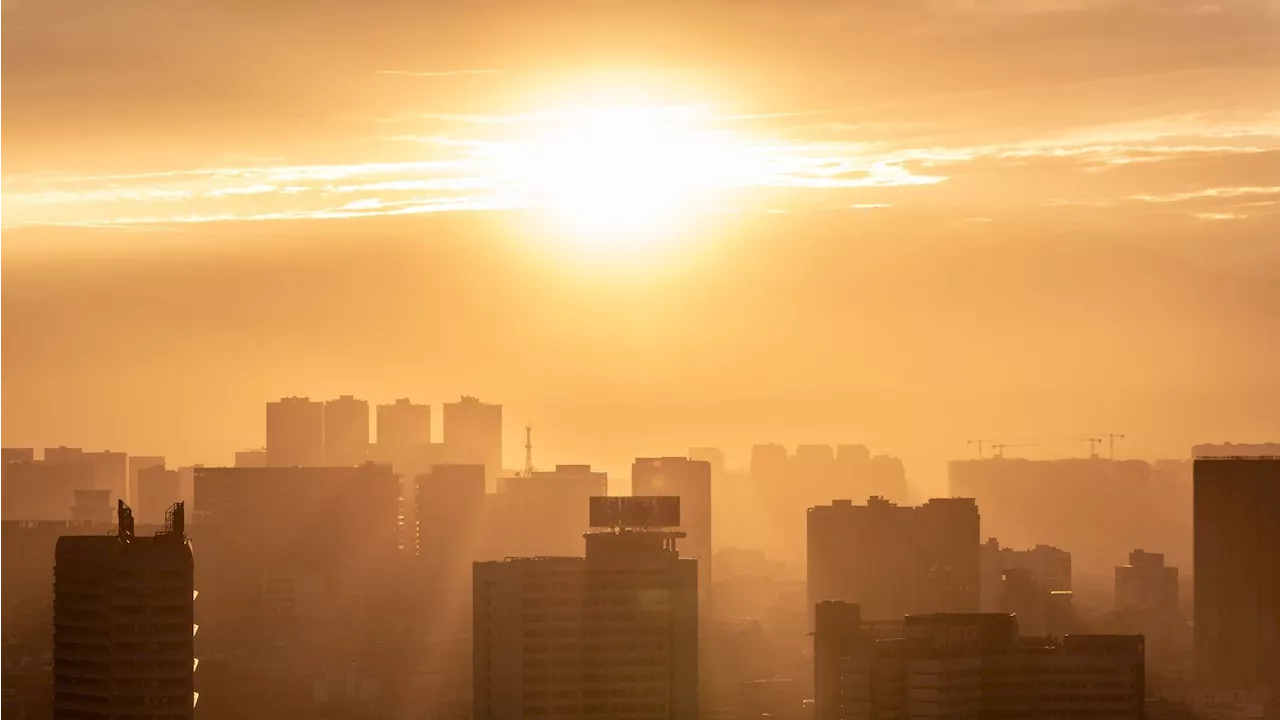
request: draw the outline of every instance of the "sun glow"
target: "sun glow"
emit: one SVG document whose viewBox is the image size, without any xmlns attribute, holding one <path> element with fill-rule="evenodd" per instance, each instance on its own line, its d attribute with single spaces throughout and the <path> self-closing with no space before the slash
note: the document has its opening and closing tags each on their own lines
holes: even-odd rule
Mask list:
<svg viewBox="0 0 1280 720">
<path fill-rule="evenodd" d="M 579 242 L 609 247 L 650 244 L 672 231 L 692 213 L 712 208 L 717 192 L 732 186 L 740 172 L 742 153 L 727 133 L 708 128 L 703 114 L 691 108 L 648 107 L 594 108 L 549 115 L 536 133 L 515 147 L 511 158 L 517 181 L 533 205 L 548 213 Z"/>
</svg>

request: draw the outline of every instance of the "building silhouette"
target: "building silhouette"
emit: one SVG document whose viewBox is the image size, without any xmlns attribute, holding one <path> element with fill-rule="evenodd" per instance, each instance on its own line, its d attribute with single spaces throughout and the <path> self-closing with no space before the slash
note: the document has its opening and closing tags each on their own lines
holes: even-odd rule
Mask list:
<svg viewBox="0 0 1280 720">
<path fill-rule="evenodd" d="M 333 467 L 348 467 L 362 464 L 368 459 L 370 436 L 370 418 L 368 402 L 348 395 L 324 402 L 324 464 Z"/>
<path fill-rule="evenodd" d="M 151 537 L 135 535 L 131 511 L 119 500 L 118 532 L 114 535 L 83 535 L 60 537 L 56 545 L 53 641 L 55 718 L 194 718 L 195 703 L 194 607 L 195 599 L 193 556 L 185 535 L 183 505 L 174 505 L 169 514 L 169 522 L 163 531 Z"/>
<path fill-rule="evenodd" d="M 180 477 L 178 471 L 166 469 L 163 463 L 141 469 L 137 479 L 136 505 L 137 509 L 136 522 L 154 524 L 163 523 L 167 509 L 182 501 Z"/>
<path fill-rule="evenodd" d="M 1179 576 L 1177 567 L 1166 566 L 1164 554 L 1147 552 L 1138 548 L 1129 554 L 1128 565 L 1115 567 L 1115 598 L 1116 610 L 1176 614 L 1179 606 Z"/>
<path fill-rule="evenodd" d="M 5 463 L 0 483 L 0 513 L 5 521 L 71 521 L 76 490 L 93 489 L 93 471 L 91 466 L 83 461 L 59 463 L 45 461 L 24 460 Z"/>
<path fill-rule="evenodd" d="M 377 443 L 382 451 L 390 457 L 398 457 L 407 453 L 412 446 L 431 443 L 431 405 L 413 403 L 407 398 L 401 398 L 390 404 L 377 405 Z"/>
<path fill-rule="evenodd" d="M 818 624 L 815 630 L 815 720 L 911 720 L 942 717 L 1107 718 L 1143 718 L 1145 697 L 1143 640 L 1140 636 L 1070 635 L 1059 641 L 1020 637 L 1019 623 L 1014 615 L 997 613 L 908 615 L 894 638 L 858 623 L 856 607 L 835 603 L 817 607 Z"/>
<path fill-rule="evenodd" d="M 304 397 L 289 397 L 266 404 L 266 465 L 270 467 L 316 467 L 325 465 L 325 416 L 323 404 Z"/>
<path fill-rule="evenodd" d="M 498 492 L 490 499 L 498 525 L 503 529 L 496 557 L 511 556 L 572 556 L 580 552 L 582 539 L 581 529 L 587 525 L 590 498 L 607 495 L 608 480 L 606 472 L 592 470 L 589 465 L 558 464 L 552 471 L 534 471 L 531 475 L 502 478 L 498 481 Z"/>
<path fill-rule="evenodd" d="M 451 461 L 463 464 L 483 464 L 486 469 L 486 482 L 492 482 L 502 473 L 502 405 L 484 403 L 473 397 L 464 396 L 457 402 L 444 404 L 443 414 L 444 428 L 443 442 L 449 446 Z"/>
<path fill-rule="evenodd" d="M 705 614 L 709 609 L 708 595 L 711 582 L 712 535 L 712 465 L 707 462 L 678 457 L 661 458 L 637 458 L 631 468 L 632 496 L 674 496 L 680 498 L 680 529 L 686 533 L 681 545 L 681 556 L 697 558 L 700 572 L 700 602 Z"/>
<path fill-rule="evenodd" d="M 1205 689 L 1239 691 L 1265 700 L 1280 691 L 1280 524 L 1276 517 L 1280 502 L 1280 456 L 1196 458 L 1194 466 L 1194 658 L 1196 680 Z"/>
<path fill-rule="evenodd" d="M 474 719 L 483 720 L 526 717 L 577 718 L 588 716 L 633 719 L 698 717 L 698 653 L 697 560 L 680 558 L 676 542 L 680 538 L 678 498 L 595 498 L 591 504 L 591 531 L 585 534 L 586 557 L 537 557 L 478 563 L 474 566 Z"/>
<path fill-rule="evenodd" d="M 21 448 L 7 447 L 0 450 L 0 464 L 6 465 L 12 462 L 33 462 L 35 458 L 34 448 Z"/>
<path fill-rule="evenodd" d="M 134 456 L 130 455 L 127 459 L 128 485 L 128 496 L 116 499 L 123 499 L 132 507 L 136 508 L 138 504 L 138 484 L 140 472 L 144 469 L 157 466 L 165 466 L 166 462 L 164 456 Z"/>
<path fill-rule="evenodd" d="M 870 620 L 891 620 L 911 613 L 939 611 L 953 613 L 978 612 L 980 604 L 980 517 L 975 501 L 965 498 L 931 499 L 919 507 L 899 506 L 880 497 L 871 497 L 865 505 L 857 506 L 848 500 L 836 500 L 830 505 L 808 509 L 808 580 L 810 605 L 821 600 L 838 600 L 860 604 L 863 616 Z"/>
<path fill-rule="evenodd" d="M 267 453 L 265 449 L 246 449 L 248 450 L 236 451 L 234 457 L 234 467 L 248 468 L 261 467 L 268 467 Z"/>
</svg>

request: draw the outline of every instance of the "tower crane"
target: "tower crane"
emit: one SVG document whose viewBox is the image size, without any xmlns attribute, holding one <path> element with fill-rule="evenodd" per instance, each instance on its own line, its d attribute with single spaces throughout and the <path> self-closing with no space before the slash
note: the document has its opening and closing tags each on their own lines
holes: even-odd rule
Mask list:
<svg viewBox="0 0 1280 720">
<path fill-rule="evenodd" d="M 967 445 L 977 445 L 978 453 L 978 459 L 984 459 L 984 446 L 991 444 L 992 440 L 981 438 L 980 439 L 966 440 Z"/>
<path fill-rule="evenodd" d="M 1108 439 L 1109 457 L 1112 461 L 1115 459 L 1114 448 L 1116 439 L 1125 439 L 1125 434 L 1107 433 L 1103 434 Z"/>
<path fill-rule="evenodd" d="M 1014 444 L 1004 443 L 995 443 L 991 445 L 994 452 L 993 458 L 1004 458 L 1004 450 L 1007 448 L 1030 447 L 1039 445 L 1041 443 L 1018 443 Z"/>
<path fill-rule="evenodd" d="M 532 428 L 531 424 L 527 423 L 525 427 L 526 442 L 525 445 L 525 456 L 524 477 L 531 478 L 534 471 L 533 461 Z"/>
<path fill-rule="evenodd" d="M 1099 445 L 1103 442 L 1102 438 L 1096 437 L 1079 438 L 1079 442 L 1086 442 L 1089 444 L 1090 458 L 1095 459 L 1099 457 L 1097 450 Z"/>
</svg>

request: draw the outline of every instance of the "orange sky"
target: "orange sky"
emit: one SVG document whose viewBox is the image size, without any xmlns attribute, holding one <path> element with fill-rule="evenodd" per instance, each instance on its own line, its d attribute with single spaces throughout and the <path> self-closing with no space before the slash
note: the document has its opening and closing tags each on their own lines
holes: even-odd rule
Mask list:
<svg viewBox="0 0 1280 720">
<path fill-rule="evenodd" d="M 974 435 L 1128 433 L 1135 452 L 1172 453 L 1196 440 L 1249 440 L 1280 432 L 1280 332 L 1280 77 L 1280 16 L 1273 2 L 912 0 L 888 3 L 754 0 L 371 3 L 233 2 L 204 7 L 138 0 L 99 6 L 17 1 L 4 4 L 3 295 L 4 444 L 85 444 L 223 463 L 234 448 L 261 442 L 261 401 L 284 394 L 356 393 L 377 402 L 408 394 L 436 403 L 467 391 L 509 405 L 513 460 L 523 419 L 536 421 L 547 462 L 589 459 L 620 469 L 628 456 L 720 443 L 741 457 L 752 440 L 865 441 L 935 466 Z M 687 148 L 724 147 L 734 172 L 707 175 L 708 192 L 659 248 L 617 256 L 561 242 L 565 229 L 537 212 L 548 174 L 513 162 L 548 130 L 576 132 L 581 107 L 622 105 L 678 114 Z M 634 189 L 635 166 L 687 180 L 689 150 L 589 158 L 605 183 L 571 183 L 611 200 Z"/>
</svg>

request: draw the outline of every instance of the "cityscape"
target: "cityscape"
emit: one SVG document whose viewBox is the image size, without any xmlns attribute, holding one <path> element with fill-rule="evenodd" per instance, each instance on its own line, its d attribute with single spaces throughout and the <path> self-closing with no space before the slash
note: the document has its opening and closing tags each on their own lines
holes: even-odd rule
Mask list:
<svg viewBox="0 0 1280 720">
<path fill-rule="evenodd" d="M 377 405 L 347 394 L 325 402 L 292 396 L 265 404 L 265 447 L 234 452 L 233 465 L 169 467 L 164 457 L 66 447 L 3 449 L 4 708 L 8 718 L 691 718 L 819 720 L 944 717 L 1113 718 L 1271 717 L 1280 687 L 1280 523 L 1280 445 L 1195 445 L 1186 457 L 1147 462 L 1104 455 L 1046 460 L 1014 458 L 1006 445 L 950 464 L 950 495 L 916 499 L 901 461 L 858 445 L 755 445 L 748 468 L 731 468 L 717 447 L 633 460 L 629 495 L 610 494 L 608 474 L 585 464 L 535 465 L 535 428 L 524 426 L 524 466 L 503 467 L 504 407 L 467 396 L 441 404 L 442 432 L 433 436 L 432 407 L 403 398 Z"/>
<path fill-rule="evenodd" d="M 0 150 L 0 720 L 1280 720 L 1280 0 L 3 0 L 3 146 Z"/>
</svg>

